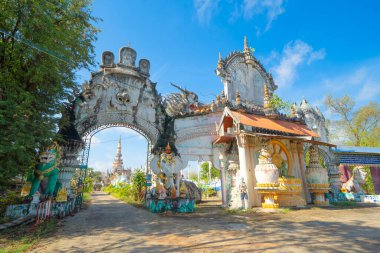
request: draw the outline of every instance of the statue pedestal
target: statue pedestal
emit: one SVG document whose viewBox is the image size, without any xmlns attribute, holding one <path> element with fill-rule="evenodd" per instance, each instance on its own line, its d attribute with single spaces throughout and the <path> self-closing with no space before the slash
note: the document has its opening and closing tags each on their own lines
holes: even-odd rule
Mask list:
<svg viewBox="0 0 380 253">
<path fill-rule="evenodd" d="M 278 200 L 280 207 L 289 207 L 302 206 L 306 206 L 306 202 L 304 198 L 302 196 L 302 183 L 300 178 L 287 178 L 281 177 L 280 179 L 279 177 L 279 182 L 280 186 L 279 187 L 280 191 L 278 192 L 279 198 Z"/>
<path fill-rule="evenodd" d="M 31 204 L 38 204 L 40 202 L 40 198 L 41 194 L 38 192 L 36 192 L 33 196 L 33 198 L 31 202 Z"/>
<path fill-rule="evenodd" d="M 255 187 L 256 191 L 257 189 L 259 193 L 262 194 L 262 208 L 279 208 L 278 198 L 279 188 L 280 187 Z"/>
<path fill-rule="evenodd" d="M 189 213 L 194 212 L 195 204 L 195 199 L 183 198 L 168 199 L 170 198 L 162 199 L 156 199 L 152 198 L 146 200 L 146 207 L 153 213 L 162 213 L 168 211 L 176 212 L 181 213 Z"/>
<path fill-rule="evenodd" d="M 318 205 L 325 206 L 329 205 L 329 203 L 328 199 L 325 198 L 325 192 L 326 194 L 329 190 L 330 189 L 329 184 L 308 184 L 308 188 L 310 192 L 311 194 L 312 192 L 312 198 L 313 204 Z"/>
</svg>

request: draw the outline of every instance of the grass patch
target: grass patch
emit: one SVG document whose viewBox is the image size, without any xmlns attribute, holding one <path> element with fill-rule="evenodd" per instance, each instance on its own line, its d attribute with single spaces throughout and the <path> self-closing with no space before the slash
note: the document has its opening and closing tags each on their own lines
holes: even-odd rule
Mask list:
<svg viewBox="0 0 380 253">
<path fill-rule="evenodd" d="M 286 214 L 290 212 L 292 210 L 288 208 L 280 208 L 279 211 L 281 213 Z"/>
<path fill-rule="evenodd" d="M 87 192 L 84 192 L 83 195 L 83 201 L 86 202 L 90 202 L 91 200 L 91 193 Z"/>
<path fill-rule="evenodd" d="M 241 215 L 254 213 L 254 210 L 252 209 L 246 209 L 248 210 L 242 209 L 226 209 L 224 210 L 225 214 L 232 215 Z"/>
<path fill-rule="evenodd" d="M 7 229 L 0 232 L 0 253 L 21 253 L 31 249 L 36 243 L 40 241 L 40 239 L 51 236 L 51 235 L 56 229 L 56 220 L 51 219 L 35 227 L 31 225 L 23 225 Z"/>
<path fill-rule="evenodd" d="M 116 198 L 125 202 L 126 203 L 136 207 L 144 207 L 144 203 L 141 201 L 136 200 L 133 198 L 129 196 L 123 196 L 122 194 L 115 192 L 105 192 Z"/>
<path fill-rule="evenodd" d="M 335 202 L 331 203 L 333 206 L 343 208 L 352 207 L 356 207 L 357 205 L 357 203 L 356 202 L 348 201 L 343 201 L 341 202 Z"/>
</svg>

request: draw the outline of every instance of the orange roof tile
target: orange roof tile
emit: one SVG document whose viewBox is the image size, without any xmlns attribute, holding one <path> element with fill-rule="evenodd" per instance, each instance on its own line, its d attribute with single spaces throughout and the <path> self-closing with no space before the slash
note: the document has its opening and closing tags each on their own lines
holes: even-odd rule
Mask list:
<svg viewBox="0 0 380 253">
<path fill-rule="evenodd" d="M 268 118 L 264 116 L 248 114 L 239 112 L 231 111 L 234 117 L 239 119 L 240 123 L 245 125 L 272 130 L 284 132 L 302 136 L 306 136 L 319 137 L 319 135 L 309 129 L 306 125 L 294 123 L 286 121 Z"/>
</svg>

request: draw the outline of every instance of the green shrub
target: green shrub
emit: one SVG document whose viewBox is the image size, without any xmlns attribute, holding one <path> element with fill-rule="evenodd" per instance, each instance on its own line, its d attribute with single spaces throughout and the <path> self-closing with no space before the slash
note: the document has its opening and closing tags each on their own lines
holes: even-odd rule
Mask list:
<svg viewBox="0 0 380 253">
<path fill-rule="evenodd" d="M 5 195 L 0 197 L 0 216 L 2 216 L 5 212 L 8 205 L 11 205 L 20 204 L 23 202 L 23 198 L 21 197 L 19 192 L 9 191 L 7 191 Z"/>
<path fill-rule="evenodd" d="M 87 192 L 84 192 L 83 195 L 83 201 L 86 202 L 90 202 L 91 200 L 91 194 Z"/>
<path fill-rule="evenodd" d="M 122 183 L 118 183 L 116 186 L 110 185 L 101 189 L 105 192 L 119 199 L 124 201 L 129 204 L 137 206 L 141 206 L 143 204 L 145 188 L 146 181 L 145 177 L 145 173 L 141 170 L 136 170 L 132 175 L 132 184 Z"/>
</svg>

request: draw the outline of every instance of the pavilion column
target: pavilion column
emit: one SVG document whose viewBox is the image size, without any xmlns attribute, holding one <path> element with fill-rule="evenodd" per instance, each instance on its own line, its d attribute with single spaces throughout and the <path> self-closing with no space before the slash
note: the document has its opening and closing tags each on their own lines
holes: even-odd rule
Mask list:
<svg viewBox="0 0 380 253">
<path fill-rule="evenodd" d="M 176 187 L 176 197 L 179 197 L 180 195 L 180 181 L 182 177 L 182 173 L 180 172 L 176 174 L 176 182 L 175 180 Z"/>
<path fill-rule="evenodd" d="M 225 175 L 227 163 L 226 162 L 225 157 L 222 156 L 221 163 L 219 164 L 221 164 L 220 168 L 222 169 L 220 170 L 221 176 L 221 184 L 222 202 L 222 207 L 227 207 L 227 202 L 226 198 L 227 194 L 226 185 L 226 175 Z"/>
<path fill-rule="evenodd" d="M 303 194 L 307 202 L 307 203 L 311 203 L 311 196 L 309 190 L 308 192 L 306 177 L 306 172 L 305 174 L 306 169 L 305 158 L 304 154 L 303 143 L 302 142 L 298 142 L 297 145 L 297 153 L 298 161 L 300 169 L 302 184 L 303 190 Z"/>
<path fill-rule="evenodd" d="M 220 169 L 221 183 L 222 206 L 223 207 L 227 207 L 227 199 L 226 178 L 226 170 L 228 165 L 227 162 L 226 148 L 226 144 L 215 144 L 213 147 L 213 157 L 214 165 L 218 168 Z"/>
<path fill-rule="evenodd" d="M 292 175 L 290 175 L 298 178 L 301 178 L 301 169 L 298 161 L 297 146 L 297 142 L 295 141 L 290 141 L 291 152 L 292 158 Z"/>
<path fill-rule="evenodd" d="M 254 143 L 253 137 L 242 134 L 237 137 L 239 158 L 240 176 L 236 181 L 240 183 L 243 178 L 247 186 L 248 202 L 248 208 L 255 206 L 261 206 L 261 202 L 260 200 L 258 191 L 253 188 L 256 186 L 256 180 L 254 170 L 256 164 L 253 158 L 252 150 L 253 150 L 252 146 Z"/>
<path fill-rule="evenodd" d="M 305 178 L 304 174 L 300 165 L 298 153 L 298 142 L 296 141 L 291 141 L 290 144 L 291 147 L 292 163 L 293 168 L 292 169 L 293 175 L 291 175 L 297 177 L 295 178 L 300 178 L 302 185 L 302 196 L 306 201 L 306 196 L 307 189 L 304 178 Z"/>
</svg>

